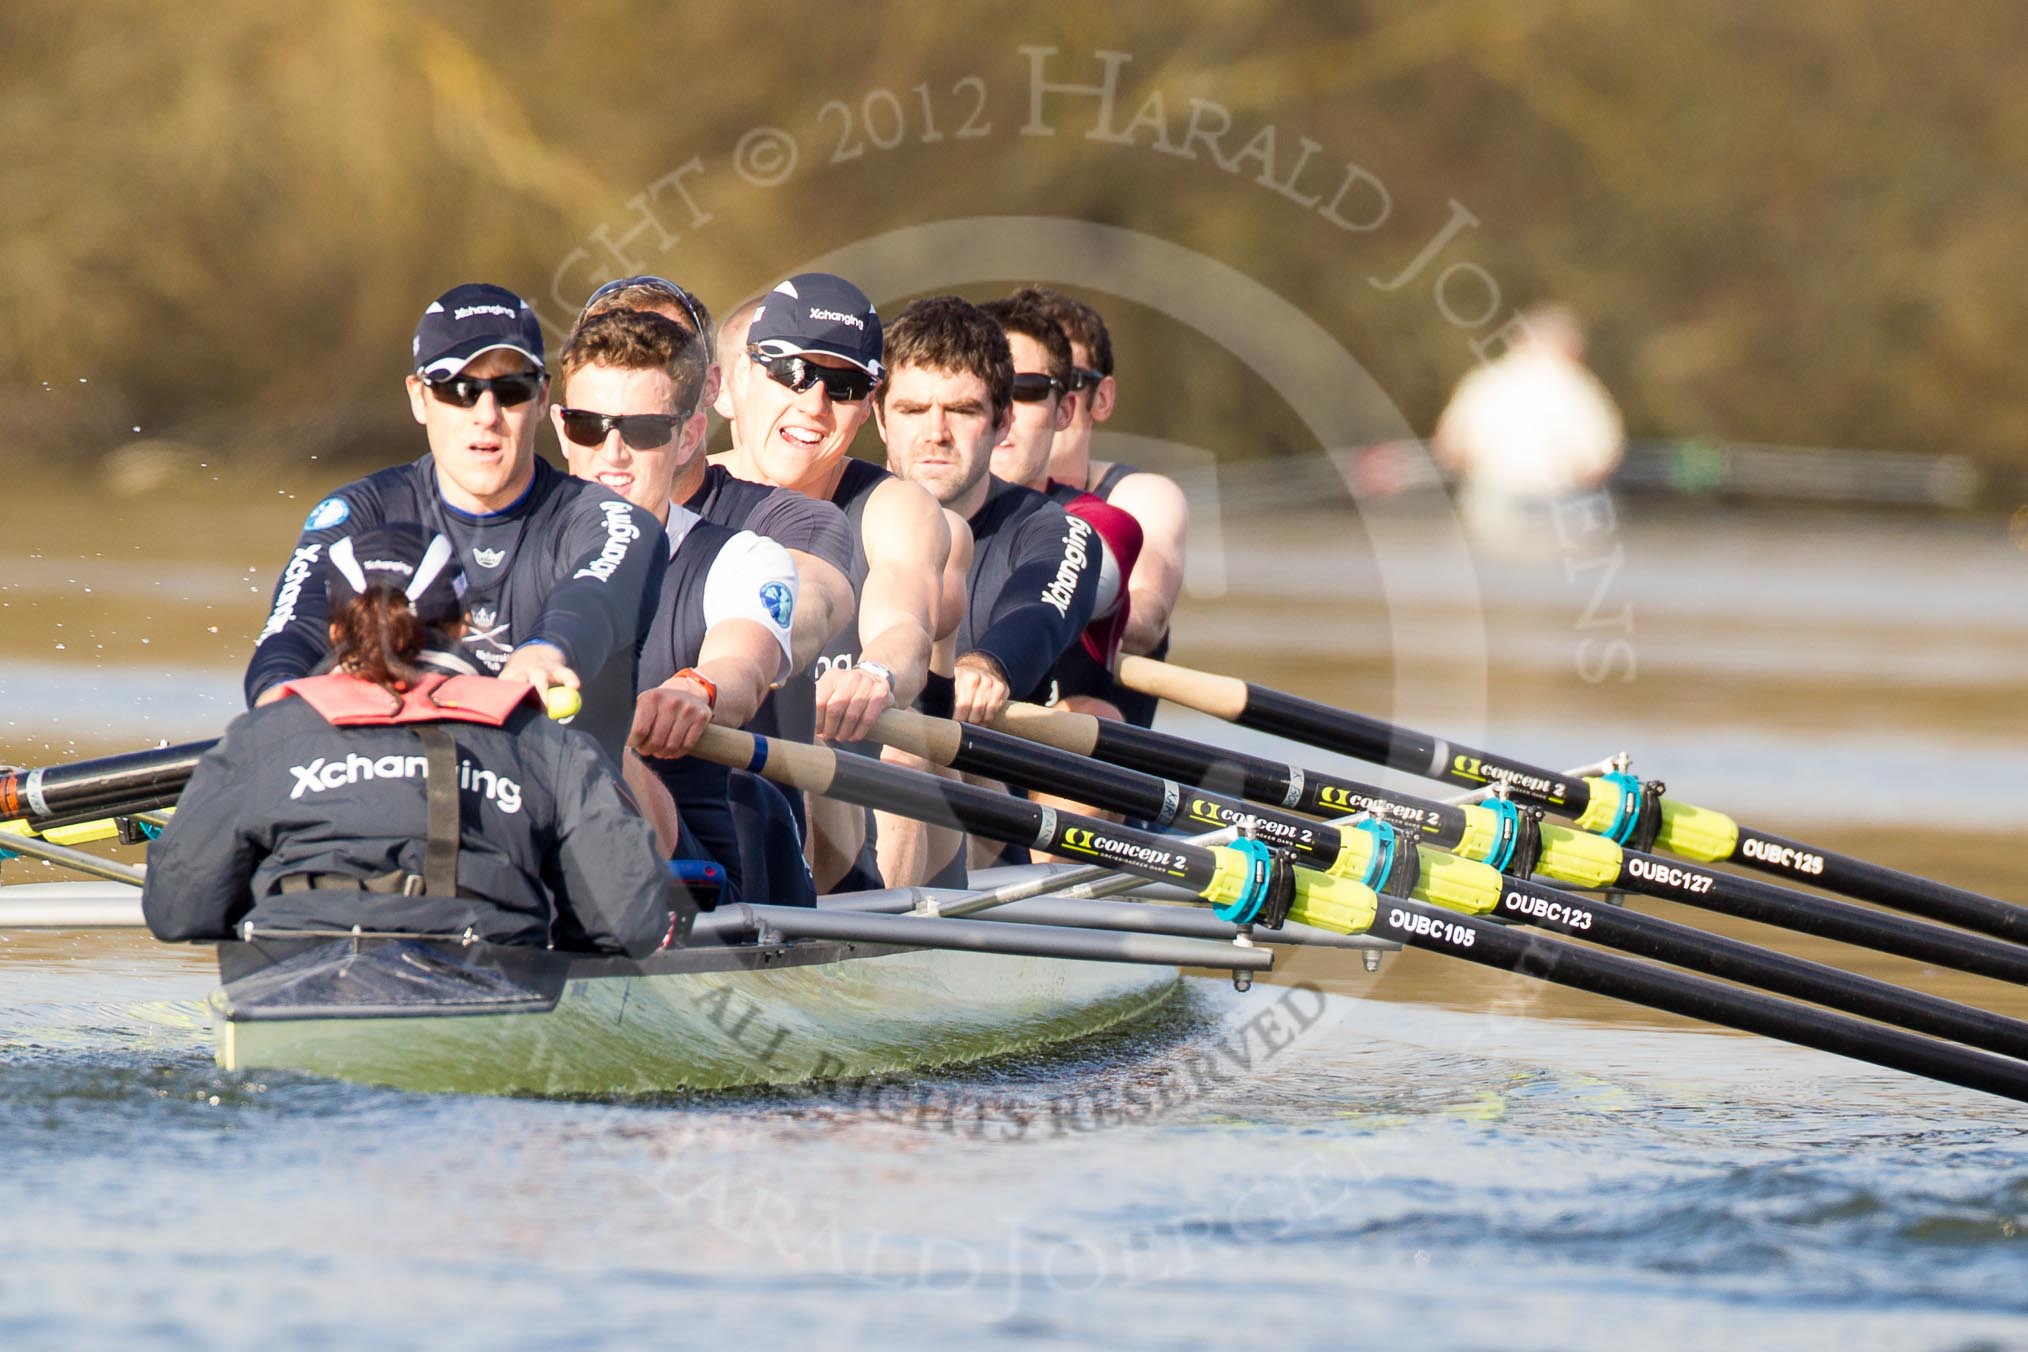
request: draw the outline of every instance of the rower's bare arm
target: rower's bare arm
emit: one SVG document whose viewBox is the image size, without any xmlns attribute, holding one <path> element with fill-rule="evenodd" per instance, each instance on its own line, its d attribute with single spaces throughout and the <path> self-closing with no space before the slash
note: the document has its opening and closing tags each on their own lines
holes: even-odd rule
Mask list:
<svg viewBox="0 0 2028 1352">
<path fill-rule="evenodd" d="M 715 684 L 717 695 L 710 722 L 737 728 L 751 720 L 782 671 L 784 656 L 775 634 L 757 621 L 733 618 L 719 621 L 711 627 L 701 647 L 696 669 Z"/>
<path fill-rule="evenodd" d="M 1150 652 L 1168 629 L 1183 580 L 1185 540 L 1189 517 L 1187 501 L 1178 485 L 1166 476 L 1146 472 L 1130 474 L 1119 482 L 1108 500 L 1137 519 L 1143 531 L 1143 546 L 1127 583 L 1132 607 L 1122 648 L 1137 655 Z"/>
<path fill-rule="evenodd" d="M 952 531 L 952 546 L 944 575 L 937 636 L 933 644 L 930 665 L 932 672 L 947 677 L 951 676 L 955 659 L 957 637 L 968 601 L 966 582 L 975 545 L 969 526 L 946 511 L 947 524 L 957 521 Z"/>
<path fill-rule="evenodd" d="M 868 562 L 868 577 L 859 597 L 858 616 L 861 659 L 881 665 L 893 673 L 892 704 L 903 708 L 919 697 L 927 675 L 930 651 L 939 616 L 942 578 L 951 549 L 951 533 L 942 510 L 927 491 L 896 478 L 875 489 L 862 517 L 862 535 Z M 829 673 L 826 681 L 844 673 Z M 820 706 L 825 693 L 820 682 Z"/>
<path fill-rule="evenodd" d="M 875 848 L 877 865 L 883 882 L 890 887 L 922 886 L 965 848 L 965 834 L 947 825 L 935 824 L 914 817 L 875 810 Z M 957 772 L 891 746 L 883 746 L 880 758 L 884 763 L 912 768 L 943 779 L 958 779 Z"/>
<path fill-rule="evenodd" d="M 807 552 L 791 549 L 790 554 L 799 576 L 799 588 L 791 634 L 794 673 L 804 671 L 825 645 L 838 635 L 851 620 L 855 610 L 849 577 L 834 565 Z"/>
<path fill-rule="evenodd" d="M 628 749 L 623 755 L 622 778 L 642 816 L 653 829 L 658 849 L 664 859 L 675 856 L 680 839 L 679 810 L 669 790 L 634 750 Z"/>
<path fill-rule="evenodd" d="M 935 636 L 939 642 L 954 638 L 963 620 L 968 601 L 968 578 L 974 552 L 974 540 L 968 521 L 945 508 L 943 514 L 951 543 L 942 576 Z"/>
<path fill-rule="evenodd" d="M 712 625 L 700 649 L 697 663 L 638 696 L 628 745 L 640 754 L 668 758 L 688 755 L 705 727 L 713 723 L 736 728 L 753 718 L 785 661 L 777 633 L 755 620 L 725 617 Z"/>
</svg>

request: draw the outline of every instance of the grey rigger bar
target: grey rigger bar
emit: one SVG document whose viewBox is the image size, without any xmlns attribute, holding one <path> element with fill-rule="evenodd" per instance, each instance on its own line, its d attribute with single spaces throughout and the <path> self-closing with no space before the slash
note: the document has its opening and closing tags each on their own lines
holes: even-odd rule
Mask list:
<svg viewBox="0 0 2028 1352">
<path fill-rule="evenodd" d="M 1274 965 L 1271 949 L 1161 933 L 1117 933 L 1078 927 L 963 920 L 940 916 L 898 915 L 740 903 L 698 916 L 690 943 L 729 942 L 757 935 L 764 929 L 786 938 L 812 938 L 1011 955 L 1265 972 Z"/>
<path fill-rule="evenodd" d="M 1047 897 L 1008 903 L 977 914 L 978 920 L 1154 934 L 1230 942 L 1240 930 L 1205 910 L 1136 902 L 1062 899 Z M 1248 936 L 1256 944 L 1309 946 L 1389 952 L 1401 947 L 1395 942 L 1364 935 L 1346 935 L 1292 922 L 1278 930 L 1251 929 Z M 963 897 L 970 893 L 915 889 L 900 897 L 880 895 L 837 903 L 821 901 L 820 908 L 836 913 L 904 913 L 940 896 Z"/>
</svg>

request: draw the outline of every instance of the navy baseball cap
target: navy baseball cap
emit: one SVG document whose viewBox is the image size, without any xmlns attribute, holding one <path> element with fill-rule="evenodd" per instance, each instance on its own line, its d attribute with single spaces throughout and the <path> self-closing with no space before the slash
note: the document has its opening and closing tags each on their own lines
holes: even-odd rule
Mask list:
<svg viewBox="0 0 2028 1352">
<path fill-rule="evenodd" d="M 463 617 L 467 582 L 449 539 L 412 523 L 393 523 L 334 541 L 328 555 L 329 568 L 325 582 L 327 604 L 332 613 L 377 584 L 388 585 L 403 593 L 417 617 L 427 624 L 443 623 Z"/>
<path fill-rule="evenodd" d="M 417 374 L 429 380 L 457 376 L 474 358 L 489 350 L 506 349 L 520 352 L 542 370 L 544 346 L 539 323 L 528 303 L 507 289 L 487 284 L 464 284 L 448 291 L 427 306 L 413 338 L 413 353 Z"/>
<path fill-rule="evenodd" d="M 747 342 L 770 356 L 821 354 L 845 359 L 877 379 L 884 377 L 881 320 L 867 296 L 850 282 L 829 273 L 804 273 L 783 281 L 764 297 L 751 322 Z"/>
</svg>

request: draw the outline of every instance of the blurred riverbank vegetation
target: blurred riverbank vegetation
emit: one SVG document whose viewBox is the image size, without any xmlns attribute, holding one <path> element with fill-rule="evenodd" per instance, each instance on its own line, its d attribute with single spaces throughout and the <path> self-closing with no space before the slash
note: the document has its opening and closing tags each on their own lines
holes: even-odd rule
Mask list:
<svg viewBox="0 0 2028 1352">
<path fill-rule="evenodd" d="M 1566 300 L 1593 324 L 1593 358 L 1637 434 L 1967 453 L 1989 463 L 2028 464 L 2028 272 L 2018 263 L 2028 217 L 2028 101 L 2019 92 L 2028 8 L 1996 0 L 1937 10 L 1881 0 L 1659 6 L 1627 0 L 1378 0 L 1297 7 L 1237 0 L 1191 7 L 678 7 L 623 0 L 558 5 L 230 0 L 200 9 L 111 0 L 102 4 L 15 3 L 0 11 L 7 191 L 0 195 L 0 400 L 12 426 L 8 457 L 108 457 L 146 441 L 256 463 L 384 463 L 421 449 L 397 386 L 420 305 L 455 281 L 493 279 L 539 299 L 552 322 L 594 282 L 634 266 L 678 277 L 720 310 L 808 259 L 890 228 L 973 215 L 1048 215 L 1124 226 L 1214 258 L 1295 304 L 1363 365 L 1418 432 L 1489 335 L 1521 305 Z M 1138 306 L 1114 303 L 1126 430 L 1244 455 L 1303 449 L 1301 425 L 1215 340 Z M 1159 115 L 1107 140 L 1096 98 L 1033 88 L 1099 80 L 1119 52 L 1115 134 L 1160 94 Z M 1341 225 L 1298 198 L 1334 190 L 1351 162 L 1369 176 L 1341 206 Z M 1415 281 L 1384 289 L 1461 213 L 1471 219 Z M 770 126 L 789 134 L 797 158 L 777 184 L 764 157 Z M 1192 117 L 1232 128 L 1214 148 L 1185 140 Z M 1458 322 L 1486 304 L 1483 276 L 1499 290 L 1484 326 Z M 1291 172 L 1303 144 L 1315 144 L 1299 187 Z"/>
</svg>

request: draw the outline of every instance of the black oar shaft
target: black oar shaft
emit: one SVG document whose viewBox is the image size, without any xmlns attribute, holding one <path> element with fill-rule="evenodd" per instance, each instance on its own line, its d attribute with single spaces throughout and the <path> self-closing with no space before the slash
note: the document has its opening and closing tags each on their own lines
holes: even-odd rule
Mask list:
<svg viewBox="0 0 2028 1352">
<path fill-rule="evenodd" d="M 1051 853 L 1070 855 L 1198 891 L 1210 885 L 1217 871 L 1217 857 L 1210 848 L 1073 813 L 1055 811 L 1009 795 L 883 763 L 869 757 L 710 728 L 695 753 L 736 765 L 747 765 L 770 778 L 803 789 Z"/>
<path fill-rule="evenodd" d="M 1065 749 L 1159 776 L 1312 815 L 1330 816 L 1366 811 L 1413 832 L 1422 844 L 1449 850 L 1466 837 L 1468 818 L 1463 807 L 1400 793 L 1244 753 L 1234 752 L 1122 722 L 1016 704 L 1008 707 L 1001 724 L 1023 737 L 1038 737 Z"/>
<path fill-rule="evenodd" d="M 1513 797 L 1575 819 L 1591 804 L 1591 787 L 1583 780 L 1392 725 L 1252 683 L 1129 656 L 1121 664 L 1122 683 L 1256 729 L 1426 777 L 1466 786 L 1506 783 Z M 2021 943 L 2028 943 L 2028 908 L 1726 821 L 1737 830 L 1725 862 Z"/>
<path fill-rule="evenodd" d="M 1738 843 L 1727 861 L 1762 872 L 2021 943 L 2028 943 L 2028 908 L 1765 832 L 1741 824 Z"/>
<path fill-rule="evenodd" d="M 1540 934 L 1409 902 L 1384 900 L 1371 932 L 1375 935 L 1497 968 L 2013 1099 L 2028 1103 L 2028 1064 L 1689 975 L 1629 958 L 1579 947 Z"/>
<path fill-rule="evenodd" d="M 1498 915 L 1609 947 L 2012 1056 L 2028 1057 L 2028 1023 L 1535 883 L 1495 877 L 1490 869 L 1477 870 L 1487 885 L 1499 887 Z M 1191 823 L 1211 827 L 1245 821 L 1258 824 L 1260 838 L 1281 845 L 1310 866 L 1329 869 L 1337 864 L 1345 841 L 1339 829 L 1272 808 L 1256 807 L 1201 788 L 1185 793 L 1173 782 L 1099 763 L 1057 748 L 1025 742 L 1001 732 L 904 713 L 888 713 L 876 727 L 876 737 L 898 741 L 964 771 L 991 774 L 1024 787 L 1073 794 L 1107 808 L 1152 818 L 1159 809 L 1173 816 L 1180 800 Z"/>
<path fill-rule="evenodd" d="M 216 742 L 204 741 L 39 769 L 12 771 L 0 776 L 0 819 L 27 818 L 32 825 L 45 821 L 88 819 L 92 815 L 109 815 L 114 808 L 136 801 L 159 806 L 165 794 L 172 798 L 188 780 L 202 754 Z"/>
<path fill-rule="evenodd" d="M 1682 861 L 1626 851 L 1618 887 L 1654 897 L 1899 956 L 1907 959 L 2006 981 L 2028 984 L 2028 948 L 1981 934 L 1907 918 Z"/>
<path fill-rule="evenodd" d="M 1671 964 L 2014 1057 L 2028 1057 L 2028 1024 L 2008 1017 L 1612 905 L 1606 902 L 1509 879 L 1496 915 Z"/>
<path fill-rule="evenodd" d="M 1377 936 L 1657 1008 L 2028 1102 L 2028 1065 L 1826 1011 L 1409 901 L 1383 898 L 1367 928 Z M 1049 810 L 877 761 L 711 727 L 701 737 L 693 754 L 765 774 L 778 782 L 863 804 L 909 813 L 912 807 L 1005 841 L 1050 849 Z M 1116 867 L 1141 876 L 1181 880 L 1152 855 L 1173 850 L 1176 860 L 1215 863 L 1210 850 L 1063 813 L 1060 819 L 1081 823 L 1069 830 L 1117 838 Z"/>
<path fill-rule="evenodd" d="M 1122 659 L 1120 677 L 1128 687 L 1193 707 L 1247 727 L 1330 749 L 1361 760 L 1472 788 L 1507 782 L 1515 796 L 1569 815 L 1580 813 L 1590 802 L 1590 787 L 1581 776 L 1569 776 L 1251 683 L 1130 655 Z"/>
<path fill-rule="evenodd" d="M 1561 850 L 1550 827 L 1539 873 L 1581 887 L 1615 887 L 1996 979 L 2028 983 L 2028 948 L 1980 935 L 1892 915 L 1704 866 L 1610 846 L 1620 857 L 1610 877 L 1593 875 L 1594 852 L 1581 855 L 1584 868 L 1559 868 Z M 1154 775 L 1168 775 L 1199 788 L 1219 786 L 1320 817 L 1365 810 L 1413 833 L 1423 846 L 1454 850 L 1467 836 L 1467 809 L 1252 755 L 1235 753 L 1168 734 L 1083 715 L 1014 704 L 1004 713 L 1000 725 L 1064 753 L 1088 755 Z M 1255 809 L 1268 827 L 1262 835 L 1281 844 L 1287 838 L 1273 809 Z M 1185 817 L 1200 821 L 1192 800 L 1185 800 Z"/>
</svg>

